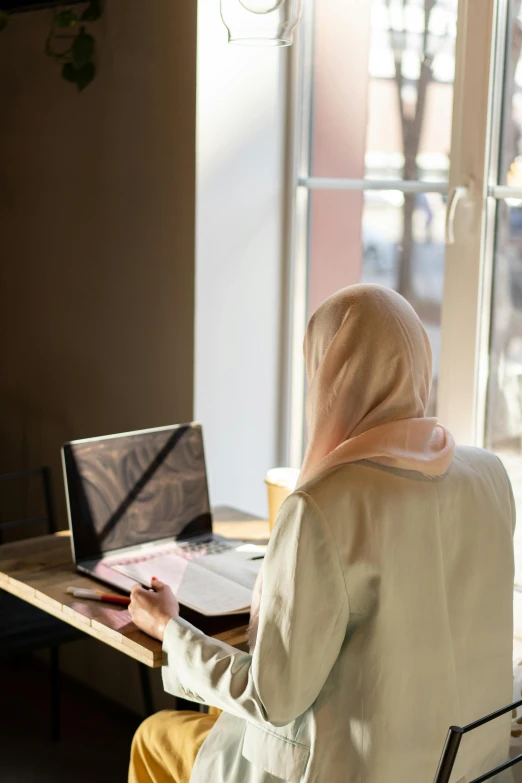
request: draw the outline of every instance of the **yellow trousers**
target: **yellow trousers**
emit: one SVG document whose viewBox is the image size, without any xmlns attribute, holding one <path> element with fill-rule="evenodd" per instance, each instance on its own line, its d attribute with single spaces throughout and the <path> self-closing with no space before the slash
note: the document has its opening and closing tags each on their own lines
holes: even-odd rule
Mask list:
<svg viewBox="0 0 522 783">
<path fill-rule="evenodd" d="M 190 711 L 177 711 L 165 710 L 150 716 L 140 726 L 133 738 L 128 783 L 188 783 L 197 754 L 205 739 L 218 718 L 220 711 L 211 707 L 208 714 Z"/>
</svg>

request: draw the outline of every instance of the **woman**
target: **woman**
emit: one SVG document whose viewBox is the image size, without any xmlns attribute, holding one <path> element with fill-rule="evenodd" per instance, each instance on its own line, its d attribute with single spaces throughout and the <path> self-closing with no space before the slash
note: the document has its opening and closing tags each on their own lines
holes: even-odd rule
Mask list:
<svg viewBox="0 0 522 783">
<path fill-rule="evenodd" d="M 296 492 L 283 504 L 265 557 L 262 582 L 255 593 L 250 654 L 207 637 L 178 616 L 178 603 L 168 588 L 160 584 L 154 593 L 135 587 L 130 608 L 135 624 L 164 641 L 163 683 L 167 692 L 222 709 L 222 716 L 167 712 L 150 717 L 138 731 L 133 745 L 130 779 L 133 783 L 170 781 L 200 783 L 432 783 L 449 724 L 462 725 L 510 702 L 512 679 L 513 498 L 507 474 L 496 456 L 476 448 L 455 448 L 451 433 L 425 414 L 431 383 L 431 354 L 427 336 L 415 312 L 401 296 L 383 287 L 359 285 L 342 290 L 324 303 L 310 320 L 304 344 L 309 386 L 307 409 L 309 443 Z M 467 738 L 457 759 L 455 781 L 465 774 L 470 778 L 508 758 L 510 727 L 508 715 Z"/>
</svg>

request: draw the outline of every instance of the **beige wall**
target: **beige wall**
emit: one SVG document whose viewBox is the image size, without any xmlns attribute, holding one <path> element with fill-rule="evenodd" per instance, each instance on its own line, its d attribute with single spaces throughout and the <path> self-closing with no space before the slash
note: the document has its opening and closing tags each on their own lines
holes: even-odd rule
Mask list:
<svg viewBox="0 0 522 783">
<path fill-rule="evenodd" d="M 198 47 L 197 144 L 195 417 L 203 422 L 212 502 L 229 504 L 259 514 L 267 514 L 265 476 L 268 469 L 279 464 L 282 426 L 279 419 L 281 386 L 282 320 L 282 284 L 284 264 L 284 176 L 285 154 L 286 68 L 291 50 L 271 47 L 230 46 L 219 13 L 219 0 L 198 0 Z"/>
<path fill-rule="evenodd" d="M 100 75 L 82 95 L 60 78 L 58 65 L 45 57 L 43 51 L 50 18 L 48 11 L 16 16 L 0 36 L 0 471 L 50 462 L 54 470 L 58 499 L 64 497 L 59 470 L 59 447 L 65 440 L 191 419 L 193 412 L 196 2 L 111 0 L 97 32 Z M 129 687 L 136 665 L 109 650 L 102 657 L 101 646 L 88 641 L 68 656 L 68 668 L 100 685 L 117 698 Z M 132 692 L 126 702 L 136 704 L 137 694 Z M 60 522 L 65 525 L 62 503 Z"/>
</svg>

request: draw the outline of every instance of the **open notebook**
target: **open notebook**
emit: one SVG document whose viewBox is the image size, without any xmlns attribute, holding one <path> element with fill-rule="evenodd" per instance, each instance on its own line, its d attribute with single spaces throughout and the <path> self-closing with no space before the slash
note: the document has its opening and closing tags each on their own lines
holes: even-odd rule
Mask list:
<svg viewBox="0 0 522 783">
<path fill-rule="evenodd" d="M 180 603 L 204 615 L 213 616 L 248 612 L 250 610 L 253 587 L 262 562 L 265 548 L 250 544 L 245 544 L 227 552 L 214 555 L 207 555 L 190 559 L 168 550 L 151 557 L 135 558 L 124 563 L 112 564 L 113 568 L 149 588 L 153 576 L 171 587 Z"/>
</svg>

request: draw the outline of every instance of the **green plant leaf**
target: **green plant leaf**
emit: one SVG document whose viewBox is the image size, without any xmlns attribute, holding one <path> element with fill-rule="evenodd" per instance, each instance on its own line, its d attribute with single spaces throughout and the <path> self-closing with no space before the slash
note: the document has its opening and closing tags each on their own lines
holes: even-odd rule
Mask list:
<svg viewBox="0 0 522 783">
<path fill-rule="evenodd" d="M 76 13 L 70 9 L 66 9 L 59 13 L 56 19 L 56 26 L 62 28 L 67 28 L 74 27 L 78 22 L 78 17 Z"/>
<path fill-rule="evenodd" d="M 0 31 L 1 31 L 7 26 L 8 20 L 8 15 L 4 11 L 0 11 Z"/>
<path fill-rule="evenodd" d="M 103 7 L 102 0 L 90 0 L 89 4 L 81 16 L 81 21 L 97 21 L 102 15 L 103 11 Z"/>
<path fill-rule="evenodd" d="M 75 68 L 80 69 L 91 61 L 94 55 L 95 47 L 95 40 L 93 36 L 84 32 L 83 28 L 76 37 L 73 43 L 71 52 L 72 56 L 72 61 Z"/>
<path fill-rule="evenodd" d="M 76 83 L 77 81 L 77 77 L 78 71 L 76 70 L 71 62 L 68 62 L 63 65 L 62 70 L 62 76 L 65 80 L 69 82 Z"/>
<path fill-rule="evenodd" d="M 80 92 L 84 89 L 91 83 L 95 76 L 96 70 L 94 62 L 91 61 L 84 64 L 81 68 L 76 70 L 76 83 L 78 91 Z"/>
</svg>

